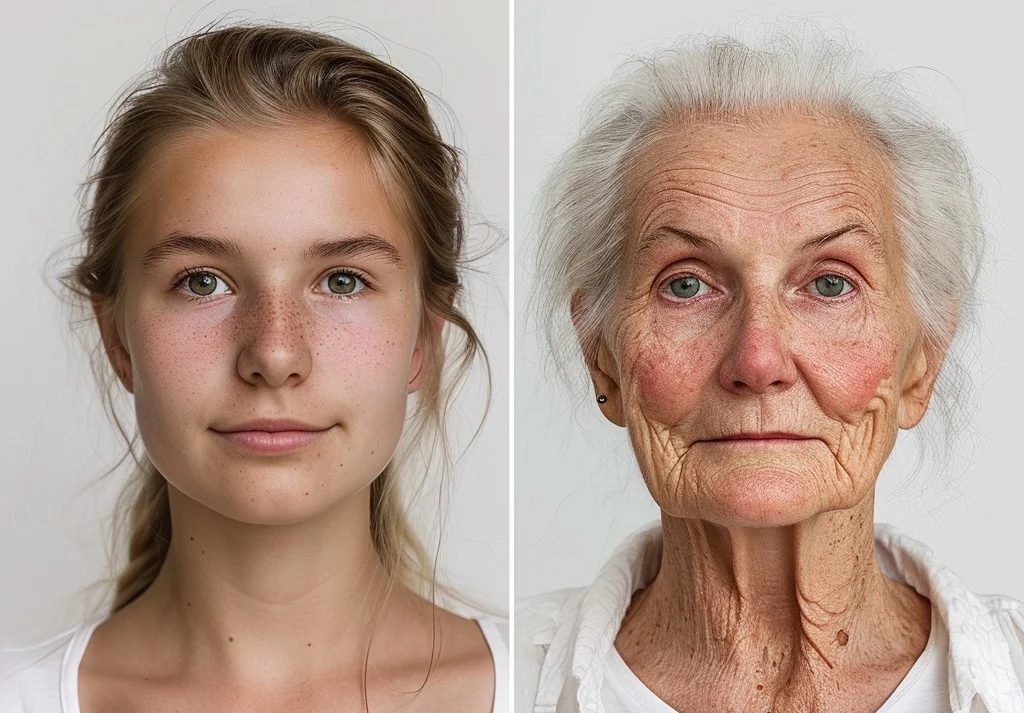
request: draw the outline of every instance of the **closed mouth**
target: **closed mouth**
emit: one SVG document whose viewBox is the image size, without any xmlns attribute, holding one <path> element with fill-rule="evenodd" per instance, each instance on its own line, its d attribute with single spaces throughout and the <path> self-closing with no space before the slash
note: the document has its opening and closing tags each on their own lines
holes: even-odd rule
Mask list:
<svg viewBox="0 0 1024 713">
<path fill-rule="evenodd" d="M 750 440 L 809 440 L 809 437 L 790 433 L 778 432 L 768 432 L 764 433 L 742 433 L 726 435 L 716 439 L 708 439 L 711 440 L 727 441 Z"/>
</svg>

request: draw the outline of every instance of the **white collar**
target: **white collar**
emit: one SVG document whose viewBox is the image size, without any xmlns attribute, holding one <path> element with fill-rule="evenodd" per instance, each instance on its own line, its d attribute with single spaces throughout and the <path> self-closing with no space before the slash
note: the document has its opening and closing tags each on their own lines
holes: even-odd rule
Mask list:
<svg viewBox="0 0 1024 713">
<path fill-rule="evenodd" d="M 940 563 L 929 548 L 886 524 L 875 524 L 875 549 L 881 570 L 887 577 L 906 583 L 933 603 L 949 634 L 949 688 L 951 708 L 955 713 L 971 711 L 976 695 L 989 713 L 1024 713 L 1024 692 L 1018 682 L 1024 671 L 1015 671 L 1007 639 L 996 613 L 1010 611 L 1022 616 L 1024 605 L 1008 597 L 989 596 L 981 597 L 968 590 L 952 571 Z M 656 522 L 632 534 L 620 544 L 591 585 L 577 592 L 563 604 L 562 615 L 546 637 L 548 646 L 540 674 L 535 713 L 554 713 L 561 699 L 575 698 L 582 713 L 599 713 L 606 654 L 611 650 L 633 593 L 651 582 L 659 568 L 662 541 L 660 523 Z"/>
</svg>

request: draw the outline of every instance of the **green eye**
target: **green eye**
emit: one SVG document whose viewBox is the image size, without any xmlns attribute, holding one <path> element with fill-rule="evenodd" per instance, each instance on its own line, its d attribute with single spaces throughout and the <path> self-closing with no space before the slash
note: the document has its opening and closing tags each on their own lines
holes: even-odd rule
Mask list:
<svg viewBox="0 0 1024 713">
<path fill-rule="evenodd" d="M 815 289 L 821 296 L 828 297 L 833 297 L 840 296 L 849 292 L 852 288 L 846 279 L 837 275 L 823 275 L 813 282 Z"/>
<path fill-rule="evenodd" d="M 681 277 L 673 279 L 668 286 L 673 295 L 676 297 L 685 299 L 693 297 L 699 293 L 702 283 L 700 279 L 692 275 L 686 275 Z"/>
<path fill-rule="evenodd" d="M 351 295 L 360 291 L 365 287 L 365 283 L 357 276 L 350 272 L 336 272 L 331 274 L 327 278 L 327 287 L 330 292 L 341 295 Z"/>
<path fill-rule="evenodd" d="M 218 278 L 210 272 L 200 272 L 189 275 L 186 283 L 189 291 L 198 296 L 208 296 L 214 293 L 217 287 Z"/>
</svg>

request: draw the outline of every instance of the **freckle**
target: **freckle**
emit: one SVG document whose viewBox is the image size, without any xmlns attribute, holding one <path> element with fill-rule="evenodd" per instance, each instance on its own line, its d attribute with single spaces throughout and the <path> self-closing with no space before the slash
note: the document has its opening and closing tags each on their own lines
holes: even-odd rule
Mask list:
<svg viewBox="0 0 1024 713">
<path fill-rule="evenodd" d="M 309 493 L 307 492 L 309 491 L 305 492 L 305 495 L 309 496 L 308 495 Z"/>
<path fill-rule="evenodd" d="M 837 632 L 837 640 L 840 646 L 846 646 L 849 640 L 849 636 L 846 631 L 842 629 Z"/>
<path fill-rule="evenodd" d="M 201 554 L 205 554 L 205 550 L 201 550 Z"/>
<path fill-rule="evenodd" d="M 229 642 L 233 642 L 234 641 L 233 637 L 229 637 Z"/>
<path fill-rule="evenodd" d="M 190 541 L 194 541 L 194 537 L 192 536 L 190 536 Z"/>
<path fill-rule="evenodd" d="M 757 684 L 756 689 L 758 691 L 764 690 L 763 689 L 763 685 L 761 684 Z"/>
<path fill-rule="evenodd" d="M 312 643 L 311 645 L 311 642 L 306 645 L 309 647 L 311 647 Z"/>
<path fill-rule="evenodd" d="M 187 606 L 189 607 L 191 606 L 191 602 L 189 602 L 191 601 L 187 602 Z"/>
</svg>

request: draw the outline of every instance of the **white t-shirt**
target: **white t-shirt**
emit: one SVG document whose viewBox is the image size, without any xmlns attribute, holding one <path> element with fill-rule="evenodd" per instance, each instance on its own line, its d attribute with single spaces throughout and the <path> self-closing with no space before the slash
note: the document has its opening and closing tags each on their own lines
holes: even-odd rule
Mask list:
<svg viewBox="0 0 1024 713">
<path fill-rule="evenodd" d="M 93 631 L 103 619 L 82 625 L 36 645 L 17 649 L 0 650 L 0 713 L 81 713 L 78 698 L 78 676 L 79 666 Z M 492 713 L 509 713 L 509 656 L 508 651 L 509 629 L 507 620 L 477 619 L 491 653 L 495 671 L 495 697 Z"/>
<path fill-rule="evenodd" d="M 949 653 L 948 635 L 941 619 L 933 607 L 931 619 L 931 631 L 925 649 L 896 689 L 876 713 L 951 713 L 948 686 L 948 673 L 946 663 Z M 676 713 L 676 711 L 658 697 L 634 675 L 613 646 L 606 659 L 606 669 L 602 689 L 601 700 L 606 713 Z"/>
</svg>

